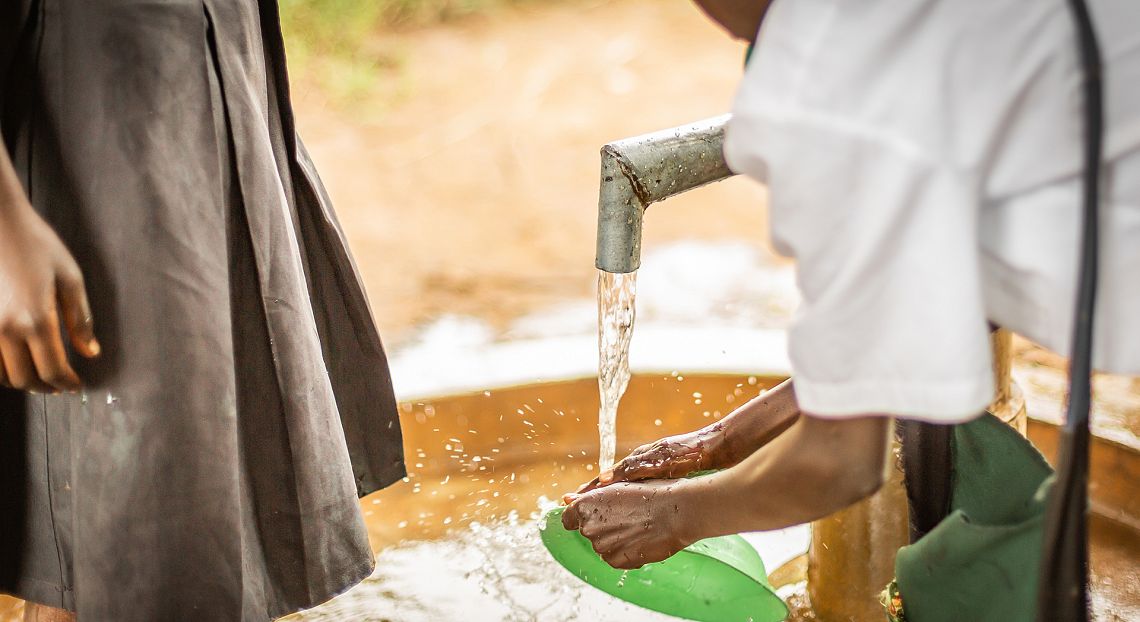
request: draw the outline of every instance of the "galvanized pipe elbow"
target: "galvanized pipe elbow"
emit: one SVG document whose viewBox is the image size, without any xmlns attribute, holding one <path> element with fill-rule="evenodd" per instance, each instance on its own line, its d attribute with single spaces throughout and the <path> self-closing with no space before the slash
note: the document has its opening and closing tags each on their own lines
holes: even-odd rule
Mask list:
<svg viewBox="0 0 1140 622">
<path fill-rule="evenodd" d="M 724 128 L 730 114 L 607 144 L 601 149 L 601 168 L 596 263 L 598 269 L 613 273 L 629 273 L 640 267 L 642 224 L 645 211 L 650 204 L 733 175 L 723 156 Z"/>
</svg>

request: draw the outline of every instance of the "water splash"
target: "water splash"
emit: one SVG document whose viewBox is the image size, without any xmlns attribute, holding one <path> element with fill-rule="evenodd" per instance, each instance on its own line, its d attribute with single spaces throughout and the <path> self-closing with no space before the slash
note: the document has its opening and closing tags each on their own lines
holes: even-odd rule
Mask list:
<svg viewBox="0 0 1140 622">
<path fill-rule="evenodd" d="M 575 578 L 551 557 L 541 542 L 542 509 L 554 505 L 552 501 L 539 498 L 539 509 L 527 517 L 513 510 L 500 518 L 486 522 L 473 521 L 440 539 L 425 541 L 408 540 L 379 551 L 376 572 L 361 584 L 321 606 L 286 618 L 284 622 L 339 622 L 345 620 L 399 620 L 403 622 L 436 622 L 440 620 L 494 620 L 498 622 L 540 622 L 551 619 L 578 622 L 671 622 L 677 618 L 645 610 L 604 593 Z"/>
<path fill-rule="evenodd" d="M 618 406 L 630 380 L 629 349 L 635 317 L 636 272 L 625 274 L 614 274 L 600 271 L 598 283 L 599 387 L 600 395 L 599 426 L 600 445 L 599 465 L 603 471 L 613 466 L 616 455 L 616 420 Z"/>
<path fill-rule="evenodd" d="M 629 571 L 626 570 L 621 573 L 618 583 L 617 582 L 617 587 L 621 588 L 624 587 Z"/>
</svg>

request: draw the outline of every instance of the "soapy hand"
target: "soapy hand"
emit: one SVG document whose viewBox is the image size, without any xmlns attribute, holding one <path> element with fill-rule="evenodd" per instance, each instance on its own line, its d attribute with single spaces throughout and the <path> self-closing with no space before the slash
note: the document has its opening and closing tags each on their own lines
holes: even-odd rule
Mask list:
<svg viewBox="0 0 1140 622">
<path fill-rule="evenodd" d="M 691 510 L 688 498 L 684 491 L 689 482 L 685 480 L 655 480 L 645 482 L 616 484 L 581 494 L 569 494 L 566 498 L 569 503 L 562 516 L 563 526 L 568 529 L 577 530 L 590 540 L 594 549 L 602 559 L 616 569 L 636 569 L 646 564 L 664 560 L 698 539 L 687 534 L 695 523 L 690 517 Z"/>
<path fill-rule="evenodd" d="M 725 445 L 723 427 L 715 425 L 684 434 L 667 437 L 639 447 L 613 467 L 579 488 L 576 492 L 580 494 L 615 483 L 655 479 L 671 479 L 683 477 L 696 471 L 729 467 L 734 463 Z"/>
</svg>

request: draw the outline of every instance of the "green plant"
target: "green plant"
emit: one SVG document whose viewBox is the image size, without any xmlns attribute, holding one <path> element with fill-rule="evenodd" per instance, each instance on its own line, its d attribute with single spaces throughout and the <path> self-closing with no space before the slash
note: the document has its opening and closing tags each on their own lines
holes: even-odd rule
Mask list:
<svg viewBox="0 0 1140 622">
<path fill-rule="evenodd" d="M 523 0 L 280 0 L 282 25 L 292 71 L 296 78 L 313 81 L 336 102 L 345 103 L 360 100 L 374 88 L 377 80 L 384 72 L 398 71 L 401 67 L 401 54 L 388 45 L 377 44 L 376 35 L 382 31 L 435 24 L 489 11 L 495 8 L 527 1 Z"/>
</svg>

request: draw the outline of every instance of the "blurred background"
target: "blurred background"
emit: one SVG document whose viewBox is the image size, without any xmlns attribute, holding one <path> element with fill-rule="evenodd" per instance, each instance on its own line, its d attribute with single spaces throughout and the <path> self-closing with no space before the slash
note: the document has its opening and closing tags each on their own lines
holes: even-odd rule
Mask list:
<svg viewBox="0 0 1140 622">
<path fill-rule="evenodd" d="M 593 296 L 599 149 L 606 142 L 727 112 L 743 65 L 744 46 L 728 39 L 687 0 L 568 0 L 548 3 L 523 0 L 391 0 L 367 3 L 344 0 L 287 0 L 283 6 L 299 128 L 329 189 L 366 282 L 381 331 L 391 348 L 406 342 L 419 326 L 445 315 L 474 316 L 503 329 L 512 319 L 563 301 Z M 646 252 L 678 240 L 737 241 L 764 250 L 764 194 L 756 184 L 737 179 L 653 207 L 645 233 Z"/>
<path fill-rule="evenodd" d="M 281 0 L 298 126 L 331 194 L 366 283 L 388 350 L 398 353 L 440 323 L 473 322 L 488 340 L 510 339 L 520 318 L 536 315 L 590 322 L 595 278 L 593 262 L 600 146 L 610 141 L 728 112 L 743 67 L 744 45 L 729 38 L 688 0 Z M 791 318 L 795 296 L 790 262 L 775 256 L 767 246 L 766 195 L 761 185 L 735 178 L 651 207 L 644 234 L 645 260 L 641 283 L 654 277 L 675 295 L 643 297 L 638 313 L 649 318 L 704 298 L 687 316 L 712 313 L 733 321 L 781 327 Z M 1063 394 L 1065 360 L 1022 340 L 1014 340 L 1018 381 L 1050 412 Z M 1140 380 L 1102 376 L 1097 384 L 1101 412 L 1135 438 L 1140 430 Z"/>
</svg>

